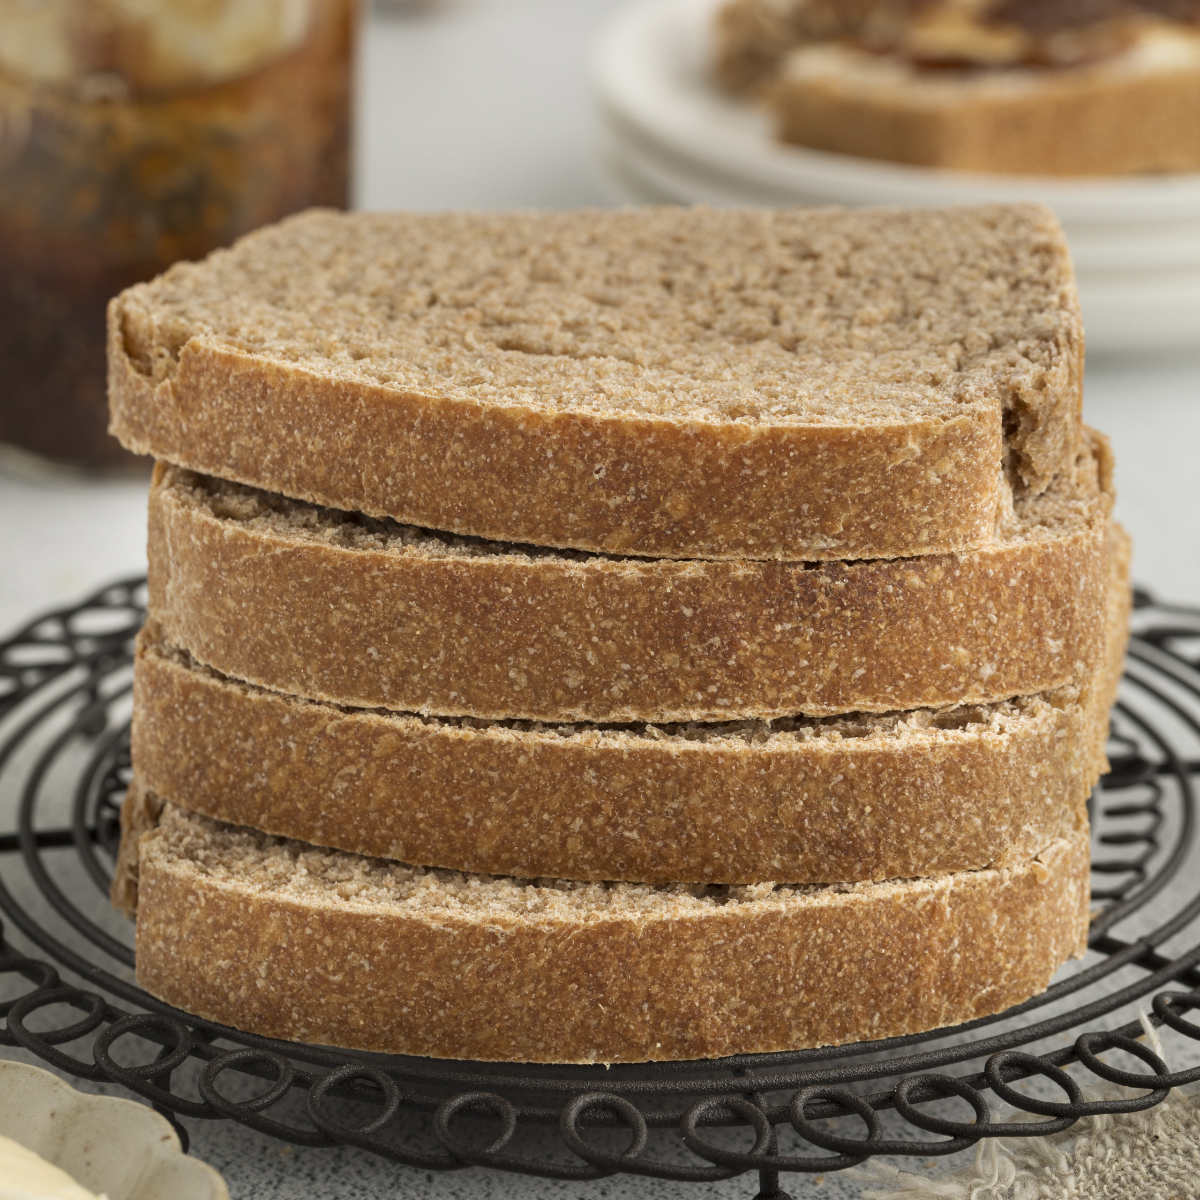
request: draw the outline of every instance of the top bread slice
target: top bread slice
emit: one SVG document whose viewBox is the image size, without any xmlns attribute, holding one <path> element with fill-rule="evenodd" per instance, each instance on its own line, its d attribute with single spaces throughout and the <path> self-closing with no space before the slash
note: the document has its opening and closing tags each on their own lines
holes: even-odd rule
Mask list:
<svg viewBox="0 0 1200 1200">
<path fill-rule="evenodd" d="M 200 472 L 335 508 L 493 540 L 644 556 L 808 560 L 908 557 L 985 546 L 1017 495 L 1039 494 L 1069 468 L 1079 443 L 1083 340 L 1072 267 L 1056 218 L 1037 205 L 935 211 L 658 209 L 498 215 L 306 213 L 121 294 L 109 311 L 111 429 L 127 447 Z"/>
</svg>

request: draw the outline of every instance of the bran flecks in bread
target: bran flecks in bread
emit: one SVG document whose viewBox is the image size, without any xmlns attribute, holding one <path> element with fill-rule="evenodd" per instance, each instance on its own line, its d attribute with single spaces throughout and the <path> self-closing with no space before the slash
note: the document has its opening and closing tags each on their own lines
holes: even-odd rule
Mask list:
<svg viewBox="0 0 1200 1200">
<path fill-rule="evenodd" d="M 1074 277 L 1062 232 L 1050 211 L 1030 205 L 932 211 L 654 209 L 526 214 L 308 214 L 256 233 L 199 264 L 183 264 L 113 300 L 108 318 L 111 428 L 127 448 L 208 474 L 323 505 L 494 540 L 646 556 L 827 560 L 912 556 L 986 545 L 1019 496 L 1039 494 L 1069 470 L 1079 443 L 1083 340 Z"/>
<path fill-rule="evenodd" d="M 164 467 L 157 472 L 150 499 L 150 610 L 167 640 L 223 674 L 281 692 L 356 707 L 378 707 L 430 715 L 596 722 L 727 720 L 986 703 L 1083 683 L 1096 668 L 1104 636 L 1110 482 L 1107 445 L 1096 437 L 1074 484 L 1022 501 L 1005 533 L 981 550 L 915 559 L 808 564 L 765 561 L 647 560 L 552 552 L 449 537 L 359 518 Z"/>
<path fill-rule="evenodd" d="M 598 880 L 823 883 L 928 875 L 1024 860 L 1071 827 L 1100 771 L 1111 683 L 980 706 L 892 714 L 703 725 L 616 727 L 460 720 L 337 708 L 245 685 L 216 674 L 157 640 L 151 627 L 138 642 L 132 753 L 143 788 L 203 815 L 307 842 L 373 856 L 482 873 Z M 1125 640 L 1120 568 L 1110 603 L 1109 646 Z M 1106 672 L 1120 671 L 1118 653 L 1110 651 Z"/>
<path fill-rule="evenodd" d="M 166 806 L 155 830 L 140 839 L 137 891 L 137 967 L 139 983 L 157 997 L 198 1015 L 259 1034 L 384 1052 L 479 1060 L 609 1062 L 699 1058 L 868 1040 L 948 1025 L 1001 1011 L 1043 990 L 1060 964 L 1082 951 L 1088 918 L 1088 838 L 1085 828 L 1050 843 L 1032 860 L 998 869 L 830 888 L 697 888 L 518 880 L 411 868 L 266 837 Z"/>
</svg>

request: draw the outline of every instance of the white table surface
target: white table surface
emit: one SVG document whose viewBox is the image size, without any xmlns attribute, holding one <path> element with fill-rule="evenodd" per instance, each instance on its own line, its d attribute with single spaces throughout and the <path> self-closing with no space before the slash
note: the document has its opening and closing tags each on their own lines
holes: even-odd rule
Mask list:
<svg viewBox="0 0 1200 1200">
<path fill-rule="evenodd" d="M 566 207 L 607 202 L 595 161 L 597 129 L 588 91 L 586 61 L 591 37 L 614 6 L 613 0 L 446 0 L 372 20 L 363 55 L 358 202 L 368 208 Z M 1118 460 L 1119 514 L 1135 535 L 1137 578 L 1167 598 L 1200 600 L 1200 510 L 1197 505 L 1197 448 L 1200 444 L 1200 364 L 1197 360 L 1090 363 L 1085 408 L 1088 421 L 1113 436 Z M 38 609 L 74 599 L 110 579 L 142 570 L 144 563 L 144 479 L 97 481 L 8 471 L 0 470 L 0 628 L 7 630 Z M 579 1188 L 472 1172 L 438 1179 L 415 1172 L 396 1173 L 354 1152 L 308 1152 L 279 1147 L 251 1133 L 218 1126 L 197 1131 L 197 1150 L 228 1174 L 234 1200 L 320 1196 L 335 1200 L 375 1200 L 400 1195 L 527 1200 L 536 1197 L 749 1197 L 747 1182 L 699 1189 L 636 1180 Z M 792 1179 L 785 1184 L 795 1197 L 858 1195 L 843 1179 L 832 1177 L 821 1183 Z"/>
</svg>

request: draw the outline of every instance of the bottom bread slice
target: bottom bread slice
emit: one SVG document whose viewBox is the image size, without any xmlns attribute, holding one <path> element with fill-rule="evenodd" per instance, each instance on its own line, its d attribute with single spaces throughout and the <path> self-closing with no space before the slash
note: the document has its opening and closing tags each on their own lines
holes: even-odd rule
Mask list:
<svg viewBox="0 0 1200 1200">
<path fill-rule="evenodd" d="M 135 786 L 127 803 L 125 865 L 116 898 L 133 901 L 128 870 L 137 840 L 137 977 L 148 992 L 188 1012 L 258 1034 L 373 1051 L 459 1059 L 588 1063 L 702 1058 L 845 1043 L 912 1033 L 993 1014 L 1040 992 L 1063 961 L 1083 951 L 1088 919 L 1088 835 L 1082 827 L 1021 864 L 927 878 L 829 887 L 702 887 L 536 881 L 414 868 L 271 837 L 159 804 Z"/>
</svg>

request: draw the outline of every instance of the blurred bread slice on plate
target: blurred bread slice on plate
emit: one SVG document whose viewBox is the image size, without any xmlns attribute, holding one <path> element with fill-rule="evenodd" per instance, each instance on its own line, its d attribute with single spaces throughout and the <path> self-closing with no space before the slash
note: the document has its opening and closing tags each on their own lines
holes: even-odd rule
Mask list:
<svg viewBox="0 0 1200 1200">
<path fill-rule="evenodd" d="M 617 201 L 775 205 L 814 204 L 930 206 L 939 204 L 1040 201 L 1049 205 L 1063 223 L 1076 265 L 1090 351 L 1099 354 L 1193 349 L 1197 341 L 1194 311 L 1200 300 L 1200 173 L 1084 179 L 998 176 L 877 161 L 778 143 L 765 110 L 721 88 L 713 76 L 713 19 L 719 0 L 635 0 L 617 13 L 596 45 L 593 78 L 612 170 L 602 165 L 610 195 Z"/>
</svg>

